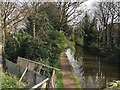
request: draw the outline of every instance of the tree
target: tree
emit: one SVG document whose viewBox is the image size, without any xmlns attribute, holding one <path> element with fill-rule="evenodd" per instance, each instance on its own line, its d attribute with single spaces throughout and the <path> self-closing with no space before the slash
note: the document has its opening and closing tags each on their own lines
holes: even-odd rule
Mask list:
<svg viewBox="0 0 120 90">
<path fill-rule="evenodd" d="M 59 31 L 63 31 L 67 37 L 68 35 L 69 37 L 69 33 L 70 35 L 72 31 L 73 33 L 71 26 L 72 25 L 74 25 L 75 23 L 79 23 L 79 20 L 74 20 L 77 19 L 78 19 L 81 14 L 82 13 L 80 9 L 78 9 L 79 7 L 83 2 L 72 2 L 74 3 L 68 2 L 59 2 L 55 3 L 54 1 L 54 3 L 48 2 L 44 2 L 46 3 L 41 4 L 39 8 L 39 13 L 42 12 L 43 12 L 48 15 L 48 18 L 50 22 L 53 27 L 54 28 Z M 75 22 L 76 21 L 78 22 Z M 74 24 L 73 23 L 74 21 Z"/>
<path fill-rule="evenodd" d="M 35 32 L 35 36 L 41 38 L 42 40 L 48 42 L 46 41 L 50 38 L 49 37 L 47 33 L 48 31 L 53 30 L 53 28 L 49 22 L 49 19 L 48 19 L 46 14 L 42 13 L 35 13 L 31 14 L 28 18 L 28 20 L 26 24 L 26 31 L 32 35 L 33 36 L 34 36 L 34 32 Z M 35 28 L 34 26 L 35 24 Z"/>
<path fill-rule="evenodd" d="M 7 32 L 8 34 L 7 29 L 9 26 L 9 29 L 12 28 L 12 30 L 17 27 L 17 24 L 23 20 L 25 19 L 25 18 L 28 14 L 29 9 L 27 8 L 27 4 L 26 3 L 22 3 L 22 4 L 18 2 L 2 2 L 0 3 L 1 5 L 0 4 L 1 10 L 1 14 L 0 12 L 1 16 L 0 19 L 1 17 L 1 27 L 2 31 L 1 29 L 2 33 L 2 42 L 3 40 L 2 45 L 2 49 L 3 47 L 2 52 L 2 57 L 3 61 L 2 59 L 3 65 L 4 68 L 5 66 L 5 59 L 4 61 L 5 57 L 4 59 L 5 55 L 4 48 L 5 40 L 7 36 Z"/>
<path fill-rule="evenodd" d="M 3 67 L 2 62 L 2 53 L 3 45 L 2 36 L 3 36 L 2 33 L 1 25 L 2 27 L 1 22 L 1 9 L 0 11 L 0 71 Z M 1 3 L 0 5 L 1 7 Z"/>
<path fill-rule="evenodd" d="M 96 52 L 97 48 L 98 48 L 97 41 L 97 35 L 96 22 L 96 18 L 95 17 L 92 19 L 90 19 L 90 16 L 86 13 L 81 22 L 81 23 L 75 31 L 76 31 L 75 36 L 75 40 L 76 42 L 75 43 L 80 46 L 83 47 L 84 50 L 87 51 L 91 51 L 92 53 Z"/>
<path fill-rule="evenodd" d="M 72 38 L 71 36 L 75 35 L 72 33 L 74 33 L 74 29 L 70 27 L 73 26 L 71 27 L 75 26 L 80 23 L 80 16 L 82 13 L 82 9 L 81 11 L 80 7 L 84 1 L 82 2 L 83 1 L 79 2 L 71 2 L 73 3 L 69 2 L 59 2 L 57 3 L 58 7 L 60 10 L 60 22 L 62 23 L 61 28 L 61 30 L 63 30 L 68 39 L 69 37 Z"/>
<path fill-rule="evenodd" d="M 59 10 L 57 5 L 54 3 L 50 2 L 47 2 L 43 3 L 41 6 L 40 4 L 39 11 L 37 12 L 47 14 L 49 20 L 51 25 L 52 25 L 54 29 L 60 31 L 60 28 L 62 23 L 60 21 L 60 10 Z"/>
<path fill-rule="evenodd" d="M 18 23 L 25 19 L 25 17 L 29 14 L 27 13 L 31 10 L 29 10 L 27 4 L 26 3 L 22 3 L 22 4 L 18 2 L 2 2 L 1 10 L 1 14 L 2 20 L 1 19 L 2 27 L 2 28 L 4 32 L 4 37 L 6 37 L 7 33 L 7 27 L 11 27 L 12 25 L 12 27 L 16 25 Z"/>
<path fill-rule="evenodd" d="M 107 52 L 112 52 L 113 50 L 114 45 L 113 44 L 114 41 L 112 40 L 114 40 L 113 37 L 112 33 L 112 29 L 118 18 L 118 10 L 119 12 L 118 7 L 118 2 L 99 2 L 97 5 L 98 9 L 96 11 L 96 15 L 98 19 L 98 25 L 99 23 L 98 27 L 99 25 L 99 31 L 101 31 L 101 34 L 99 38 L 100 38 L 102 42 L 101 42 L 104 49 L 106 49 Z"/>
</svg>

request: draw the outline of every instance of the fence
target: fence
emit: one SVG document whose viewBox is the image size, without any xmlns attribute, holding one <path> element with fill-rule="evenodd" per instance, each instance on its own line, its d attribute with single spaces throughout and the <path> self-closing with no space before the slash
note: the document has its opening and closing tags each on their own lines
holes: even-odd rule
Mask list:
<svg viewBox="0 0 120 90">
<path fill-rule="evenodd" d="M 18 74 L 22 75 L 20 79 L 19 78 L 20 83 L 22 80 L 27 82 L 28 83 L 27 87 L 31 88 L 31 90 L 34 88 L 37 87 L 41 86 L 42 87 L 46 87 L 47 84 L 49 84 L 47 85 L 51 88 L 55 88 L 56 78 L 56 70 L 60 70 L 58 69 L 53 67 L 37 62 L 29 60 L 24 58 L 18 57 L 17 64 L 14 63 L 8 60 L 6 60 L 7 71 L 10 73 L 14 74 Z M 50 81 L 48 78 L 47 80 L 46 77 L 41 75 L 40 74 L 42 67 L 46 67 L 54 70 L 53 71 Z M 35 71 L 35 66 L 38 65 L 39 67 L 40 68 Z M 44 82 L 42 81 L 47 81 L 45 82 L 41 84 L 41 82 Z M 49 83 L 46 83 L 48 80 L 49 80 Z M 36 85 L 34 84 L 38 84 Z M 35 85 L 35 87 L 33 86 Z M 37 78 L 34 78 L 35 77 Z"/>
</svg>

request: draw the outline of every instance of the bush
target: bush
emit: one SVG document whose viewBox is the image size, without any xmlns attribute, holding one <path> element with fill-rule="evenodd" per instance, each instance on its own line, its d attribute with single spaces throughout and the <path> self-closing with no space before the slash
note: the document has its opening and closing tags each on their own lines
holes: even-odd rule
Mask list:
<svg viewBox="0 0 120 90">
<path fill-rule="evenodd" d="M 120 89 L 120 81 L 118 80 L 119 81 L 114 80 L 114 81 L 108 83 L 108 88 L 113 88 Z"/>
<path fill-rule="evenodd" d="M 9 75 L 9 74 L 5 72 L 5 73 L 1 71 L 0 72 L 2 79 L 2 88 L 23 88 L 23 83 L 19 83 L 17 77 L 12 75 Z"/>
<path fill-rule="evenodd" d="M 18 56 L 22 57 L 39 62 L 52 66 L 54 66 L 55 62 L 56 64 L 59 58 L 59 54 L 67 48 L 72 48 L 73 51 L 74 43 L 71 43 L 65 36 L 63 32 L 58 32 L 60 31 L 55 30 L 49 22 L 49 20 L 46 15 L 39 13 L 33 13 L 28 17 L 28 21 L 26 25 L 26 29 L 25 31 L 21 30 L 16 30 L 13 34 L 8 36 L 8 38 L 6 38 L 5 47 L 5 52 L 7 59 L 11 60 L 12 62 L 16 62 L 16 60 Z M 35 37 L 32 36 L 33 31 L 31 26 L 33 25 L 33 20 L 35 20 Z M 42 73 L 46 73 L 48 75 L 47 73 L 51 73 L 51 70 L 46 70 L 45 68 L 45 72 Z M 26 31 L 28 32 L 25 32 Z"/>
</svg>

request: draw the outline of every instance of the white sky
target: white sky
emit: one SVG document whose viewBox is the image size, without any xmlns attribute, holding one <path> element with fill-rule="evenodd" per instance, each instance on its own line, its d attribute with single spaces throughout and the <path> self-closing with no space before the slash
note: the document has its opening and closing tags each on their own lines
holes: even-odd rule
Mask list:
<svg viewBox="0 0 120 90">
<path fill-rule="evenodd" d="M 62 2 L 60 1 L 65 2 L 76 2 L 85 1 L 83 0 L 33 0 L 30 1 L 40 2 L 58 2 L 56 1 L 60 2 L 58 1 Z M 89 4 L 96 1 L 101 2 L 102 1 L 106 2 L 117 1 L 117 2 L 120 1 L 120 0 L 88 0 L 87 3 Z M 23 2 L 29 2 L 30 0 L 0 0 L 0 2 L 7 2 L 5 1 L 10 2 L 14 2 L 18 1 Z"/>
</svg>

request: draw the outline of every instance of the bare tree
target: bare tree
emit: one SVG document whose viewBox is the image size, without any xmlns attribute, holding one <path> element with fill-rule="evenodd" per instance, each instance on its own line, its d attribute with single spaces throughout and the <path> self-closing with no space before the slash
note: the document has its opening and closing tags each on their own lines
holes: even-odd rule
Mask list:
<svg viewBox="0 0 120 90">
<path fill-rule="evenodd" d="M 59 2 L 57 4 L 58 5 L 58 9 L 60 9 L 60 14 L 61 14 L 61 17 L 60 17 L 61 18 L 60 20 L 61 20 L 61 22 L 63 22 L 64 24 L 63 24 L 63 27 L 65 24 L 71 23 L 73 25 L 74 24 L 74 25 L 77 24 L 79 22 L 78 19 L 80 15 L 82 14 L 82 10 L 80 9 L 80 6 L 83 2 Z M 85 1 L 84 1 L 85 2 Z M 77 20 L 76 20 L 77 19 Z"/>
<path fill-rule="evenodd" d="M 0 52 L 2 51 L 2 57 L 1 55 L 2 59 L 3 66 L 4 70 L 6 66 L 5 64 L 4 51 L 4 49 L 5 39 L 7 35 L 7 28 L 16 27 L 18 23 L 24 20 L 28 14 L 29 14 L 30 10 L 28 7 L 28 4 L 27 3 L 13 2 L 2 2 L 0 3 L 1 5 L 0 4 L 1 9 L 1 13 L 0 16 L 1 14 L 0 20 L 1 18 L 0 22 L 1 20 L 1 30 L 2 28 L 1 33 L 3 35 L 0 35 L 2 39 L 2 50 Z"/>
<path fill-rule="evenodd" d="M 1 12 L 2 21 L 1 19 L 2 23 L 2 28 L 4 32 L 5 37 L 7 33 L 6 28 L 9 27 L 16 25 L 16 24 L 25 19 L 25 18 L 29 13 L 30 11 L 28 7 L 27 3 L 13 2 L 0 2 L 2 3 L 1 10 L 2 14 Z"/>
<path fill-rule="evenodd" d="M 102 33 L 102 39 L 107 46 L 111 46 L 112 47 L 113 38 L 112 35 L 112 28 L 114 24 L 114 22 L 115 24 L 118 18 L 118 2 L 100 2 L 95 6 L 97 6 L 96 13 L 97 19 L 98 17 L 99 25 L 100 29 Z"/>
</svg>

